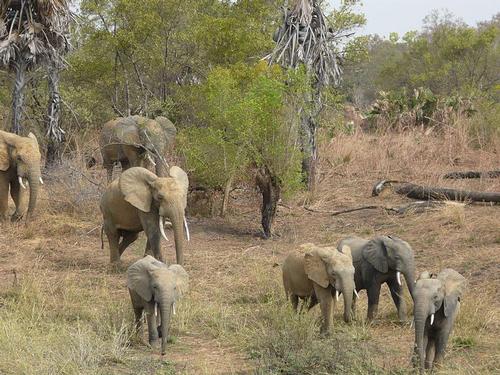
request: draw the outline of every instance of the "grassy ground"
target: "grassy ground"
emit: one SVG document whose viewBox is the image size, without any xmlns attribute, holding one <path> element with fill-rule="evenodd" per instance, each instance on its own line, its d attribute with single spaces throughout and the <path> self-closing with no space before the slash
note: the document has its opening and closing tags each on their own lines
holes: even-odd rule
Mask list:
<svg viewBox="0 0 500 375">
<path fill-rule="evenodd" d="M 445 172 L 470 169 L 484 170 L 498 168 L 498 147 L 488 150 L 470 149 L 461 135 L 427 136 L 416 132 L 404 135 L 387 135 L 377 138 L 359 134 L 339 137 L 323 145 L 319 184 L 315 196 L 305 195 L 279 206 L 275 229 L 278 235 L 268 242 L 259 237 L 258 197 L 252 190 L 236 191 L 231 200 L 231 214 L 226 218 L 190 218 L 192 238 L 186 253 L 186 268 L 191 277 L 190 292 L 180 304 L 173 322 L 172 342 L 165 357 L 160 359 L 158 348 L 148 349 L 131 335 L 132 314 L 123 271 L 113 271 L 108 266 L 108 249 L 100 250 L 99 226 L 101 221 L 97 203 L 104 179 L 102 171 L 84 171 L 84 177 L 77 166 L 52 173 L 45 186 L 36 219 L 28 225 L 2 224 L 0 238 L 0 374 L 250 374 L 411 373 L 410 362 L 413 334 L 409 324 L 399 324 L 387 288 L 383 288 L 378 319 L 371 324 L 365 324 L 366 294 L 362 292 L 357 321 L 346 326 L 341 319 L 342 306 L 336 306 L 333 334 L 328 338 L 319 338 L 319 308 L 298 316 L 291 313 L 282 291 L 280 264 L 286 255 L 304 242 L 327 244 L 353 234 L 369 237 L 378 234 L 394 234 L 408 241 L 415 249 L 418 272 L 452 267 L 467 277 L 469 285 L 444 367 L 438 373 L 447 374 L 495 373 L 500 370 L 499 346 L 500 216 L 498 207 L 485 205 L 450 205 L 435 211 L 394 216 L 382 210 L 366 210 L 333 217 L 325 212 L 371 204 L 395 206 L 409 201 L 390 193 L 378 198 L 369 197 L 375 180 L 390 178 L 437 186 L 461 187 L 487 191 L 500 191 L 500 180 L 447 181 L 440 178 Z M 126 267 L 141 256 L 145 244 L 143 235 L 124 255 L 123 262 Z M 164 244 L 163 249 L 171 262 L 174 258 L 173 243 Z"/>
</svg>

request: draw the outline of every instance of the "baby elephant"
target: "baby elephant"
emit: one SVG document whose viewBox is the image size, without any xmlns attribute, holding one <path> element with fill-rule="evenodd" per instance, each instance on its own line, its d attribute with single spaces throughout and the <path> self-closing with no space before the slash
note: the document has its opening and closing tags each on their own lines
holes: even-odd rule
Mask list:
<svg viewBox="0 0 500 375">
<path fill-rule="evenodd" d="M 416 283 L 415 292 L 414 310 L 415 328 L 415 352 L 421 374 L 425 368 L 430 369 L 435 365 L 442 361 L 450 333 L 459 310 L 460 304 L 460 299 L 466 287 L 466 279 L 459 273 L 452 269 L 444 269 L 436 277 L 432 277 L 428 272 L 423 272 L 420 276 Z"/>
<path fill-rule="evenodd" d="M 142 332 L 142 313 L 145 309 L 147 320 L 150 346 L 157 340 L 161 336 L 161 353 L 165 355 L 171 315 L 172 311 L 175 315 L 175 302 L 188 290 L 188 275 L 182 266 L 176 264 L 168 266 L 149 255 L 131 265 L 127 271 L 127 283 L 135 315 L 136 329 L 137 333 Z"/>
<path fill-rule="evenodd" d="M 329 333 L 332 307 L 338 298 L 339 293 L 343 293 L 344 303 L 344 322 L 351 322 L 351 310 L 354 290 L 354 270 L 349 246 L 344 246 L 342 254 L 334 247 L 319 247 L 313 244 L 305 244 L 301 246 L 307 253 L 291 253 L 285 260 L 282 267 L 284 288 L 287 295 L 291 299 L 294 310 L 297 311 L 299 297 L 304 300 L 310 299 L 309 310 L 319 302 L 321 307 L 322 317 L 321 334 Z"/>
</svg>

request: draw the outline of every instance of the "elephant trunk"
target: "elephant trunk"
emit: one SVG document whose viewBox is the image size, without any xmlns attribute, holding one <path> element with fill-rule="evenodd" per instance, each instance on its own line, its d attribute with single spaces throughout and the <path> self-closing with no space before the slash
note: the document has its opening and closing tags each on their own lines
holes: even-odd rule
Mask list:
<svg viewBox="0 0 500 375">
<path fill-rule="evenodd" d="M 426 304 L 417 304 L 416 302 L 414 311 L 415 331 L 415 340 L 418 365 L 419 365 L 420 373 L 423 373 L 425 366 L 425 353 L 426 349 L 424 346 L 424 337 L 426 322 L 428 314 L 428 310 Z"/>
<path fill-rule="evenodd" d="M 173 229 L 174 233 L 174 239 L 175 243 L 176 255 L 177 264 L 183 265 L 183 258 L 184 236 L 184 214 L 183 209 L 179 209 L 177 213 L 170 217 L 171 219 Z"/>
<path fill-rule="evenodd" d="M 40 171 L 35 169 L 30 169 L 27 177 L 29 184 L 30 190 L 28 207 L 27 216 L 28 218 L 33 215 L 36 205 L 41 175 Z"/>
<path fill-rule="evenodd" d="M 169 329 L 171 316 L 171 312 L 173 303 L 169 298 L 163 298 L 160 303 L 161 321 L 161 353 L 162 355 L 166 354 L 166 347 L 168 339 Z"/>
<path fill-rule="evenodd" d="M 409 292 L 413 300 L 414 300 L 415 280 L 415 274 L 414 270 L 410 268 L 410 269 L 404 272 L 403 272 Z"/>
<path fill-rule="evenodd" d="M 351 287 L 343 289 L 344 307 L 344 321 L 347 323 L 351 322 L 352 318 L 352 305 L 354 289 L 354 286 Z"/>
</svg>

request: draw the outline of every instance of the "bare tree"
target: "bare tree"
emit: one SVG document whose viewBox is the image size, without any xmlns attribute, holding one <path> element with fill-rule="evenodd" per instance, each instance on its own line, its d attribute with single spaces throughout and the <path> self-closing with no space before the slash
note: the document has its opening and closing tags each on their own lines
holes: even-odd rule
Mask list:
<svg viewBox="0 0 500 375">
<path fill-rule="evenodd" d="M 24 98 L 24 90 L 27 80 L 26 75 L 28 70 L 41 66 L 47 67 L 49 97 L 48 110 L 45 122 L 45 128 L 48 144 L 47 160 L 49 164 L 54 161 L 61 143 L 64 141 L 64 132 L 60 126 L 59 119 L 60 112 L 59 71 L 66 65 L 63 56 L 70 50 L 69 29 L 73 16 L 69 8 L 70 2 L 66 0 L 1 0 L 0 5 L 0 64 L 15 72 L 15 81 L 12 96 L 12 108 L 13 112 L 11 130 L 18 134 L 23 132 L 22 122 Z"/>
</svg>

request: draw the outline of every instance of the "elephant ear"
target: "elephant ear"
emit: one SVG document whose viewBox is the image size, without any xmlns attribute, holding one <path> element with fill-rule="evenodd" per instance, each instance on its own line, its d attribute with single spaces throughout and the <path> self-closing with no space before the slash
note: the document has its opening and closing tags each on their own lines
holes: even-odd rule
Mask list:
<svg viewBox="0 0 500 375">
<path fill-rule="evenodd" d="M 135 292 L 141 296 L 145 300 L 150 302 L 153 297 L 153 291 L 151 285 L 149 274 L 150 271 L 161 267 L 156 263 L 162 263 L 157 261 L 154 257 L 149 255 L 139 260 L 130 266 L 127 271 L 127 287 Z"/>
<path fill-rule="evenodd" d="M 168 266 L 169 270 L 173 272 L 176 276 L 175 280 L 176 300 L 182 297 L 188 291 L 189 285 L 189 277 L 187 273 L 184 268 L 180 265 L 176 264 L 172 264 L 174 265 Z"/>
<path fill-rule="evenodd" d="M 8 151 L 8 144 L 2 140 L 0 140 L 0 171 L 6 171 L 10 166 L 10 159 Z"/>
<path fill-rule="evenodd" d="M 184 204 L 186 207 L 187 203 L 187 194 L 189 183 L 188 177 L 185 171 L 179 167 L 177 166 L 172 166 L 169 171 L 169 175 L 180 185 L 183 191 L 184 197 Z"/>
<path fill-rule="evenodd" d="M 370 263 L 375 269 L 382 273 L 388 273 L 387 250 L 381 238 L 375 238 L 377 239 L 370 240 L 364 248 L 362 253 L 364 259 Z"/>
<path fill-rule="evenodd" d="M 31 132 L 30 132 L 27 137 L 33 140 L 36 146 L 39 147 L 38 141 L 35 135 Z"/>
<path fill-rule="evenodd" d="M 174 143 L 173 142 L 176 136 L 177 131 L 175 125 L 167 118 L 163 116 L 159 116 L 155 118 L 155 120 L 161 127 L 165 135 L 168 144 Z"/>
<path fill-rule="evenodd" d="M 119 181 L 119 185 L 120 189 L 123 194 L 126 201 L 138 209 L 144 212 L 149 212 L 151 208 L 152 197 L 151 186 L 156 180 L 158 178 L 155 174 L 144 168 L 140 167 L 131 167 L 121 174 Z"/>
<path fill-rule="evenodd" d="M 315 282 L 323 288 L 327 288 L 329 284 L 329 280 L 327 271 L 325 263 L 318 254 L 316 250 L 305 253 L 305 264 L 304 262 L 305 271 L 309 279 Z"/>
<path fill-rule="evenodd" d="M 444 313 L 447 318 L 456 310 L 458 302 L 460 299 L 466 288 L 467 283 L 465 277 L 464 277 L 453 269 L 445 269 L 438 274 L 438 278 L 444 286 L 445 293 L 444 300 Z"/>
</svg>

